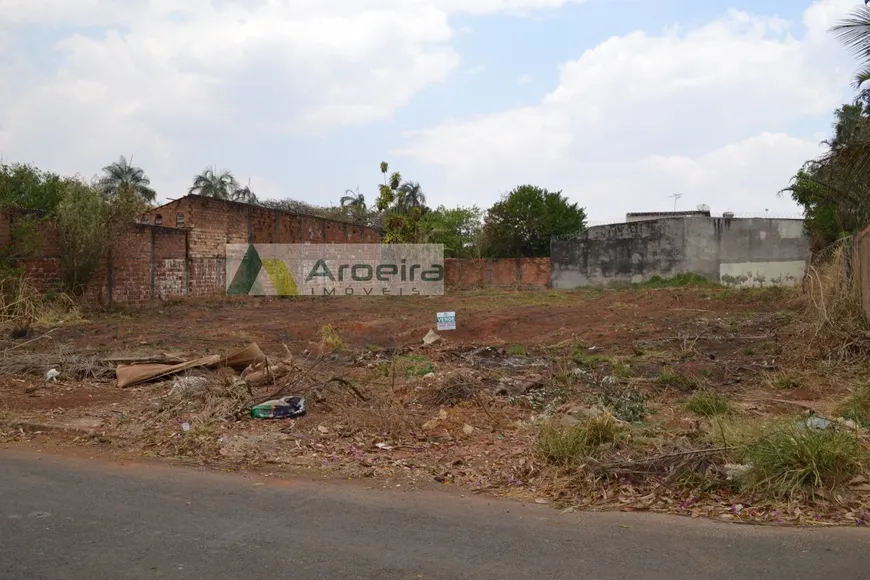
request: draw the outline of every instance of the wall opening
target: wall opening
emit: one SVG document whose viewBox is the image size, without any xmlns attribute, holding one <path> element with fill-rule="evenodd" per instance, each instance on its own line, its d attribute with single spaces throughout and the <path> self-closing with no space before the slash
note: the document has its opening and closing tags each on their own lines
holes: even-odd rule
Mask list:
<svg viewBox="0 0 870 580">
<path fill-rule="evenodd" d="M 159 226 L 162 225 L 163 221 L 162 215 L 161 214 L 157 214 L 155 217 L 155 225 Z"/>
<path fill-rule="evenodd" d="M 179 212 L 176 217 L 176 227 L 183 227 L 184 225 L 184 214 L 180 212 Z"/>
</svg>

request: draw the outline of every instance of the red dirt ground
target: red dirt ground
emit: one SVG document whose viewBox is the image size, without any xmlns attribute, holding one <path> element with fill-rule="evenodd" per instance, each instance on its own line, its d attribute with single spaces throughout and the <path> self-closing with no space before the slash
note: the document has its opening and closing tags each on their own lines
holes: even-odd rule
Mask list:
<svg viewBox="0 0 870 580">
<path fill-rule="evenodd" d="M 74 351 L 92 352 L 96 356 L 123 353 L 173 352 L 192 357 L 233 352 L 255 341 L 267 355 L 282 356 L 284 344 L 294 353 L 318 349 L 320 327 L 331 324 L 351 351 L 380 347 L 388 349 L 418 344 L 429 329 L 434 328 L 436 311 L 455 310 L 458 330 L 442 332 L 452 345 L 498 345 L 521 344 L 530 351 L 574 339 L 597 347 L 600 352 L 615 351 L 629 352 L 638 342 L 671 339 L 671 348 L 702 333 L 727 334 L 729 330 L 721 319 L 744 319 L 739 332 L 760 334 L 772 330 L 766 322 L 774 312 L 789 308 L 776 293 L 742 292 L 730 293 L 715 289 L 629 289 L 616 291 L 593 291 L 469 292 L 438 297 L 316 298 L 275 299 L 266 297 L 177 302 L 142 310 L 108 314 L 90 313 L 87 322 L 61 328 L 15 352 L 50 352 L 62 345 Z M 124 401 L 126 391 L 101 383 L 67 380 L 55 386 L 33 377 L 0 376 L 0 408 L 28 411 L 81 408 Z M 700 341 L 708 355 L 735 354 L 733 341 Z M 655 376 L 660 367 L 641 368 L 637 371 Z M 35 337 L 45 330 L 34 329 Z"/>
</svg>

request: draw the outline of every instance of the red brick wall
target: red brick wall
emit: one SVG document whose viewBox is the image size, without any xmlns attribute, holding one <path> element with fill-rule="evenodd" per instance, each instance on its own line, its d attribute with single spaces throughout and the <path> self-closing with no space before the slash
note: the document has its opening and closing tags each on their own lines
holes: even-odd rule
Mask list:
<svg viewBox="0 0 870 580">
<path fill-rule="evenodd" d="M 187 230 L 138 224 L 115 243 L 106 261 L 92 277 L 85 291 L 86 297 L 104 304 L 109 303 L 135 305 L 147 303 L 152 299 L 164 299 L 187 294 L 186 280 L 187 276 Z M 56 223 L 49 221 L 39 221 L 35 224 L 42 256 L 21 258 L 18 262 L 24 269 L 25 275 L 37 288 L 44 292 L 61 290 L 63 286 L 61 261 L 62 247 Z M 0 213 L 0 241 L 4 244 L 10 243 L 16 219 L 21 219 L 22 213 L 3 209 Z"/>
<path fill-rule="evenodd" d="M 59 291 L 63 288 L 62 277 L 62 269 L 60 259 L 55 257 L 41 257 L 37 258 L 24 258 L 19 260 L 19 264 L 24 270 L 24 275 L 28 280 L 32 284 L 41 292 L 52 292 Z"/>
<path fill-rule="evenodd" d="M 189 288 L 191 296 L 204 296 L 223 293 L 226 287 L 225 258 L 225 243 L 362 243 L 381 243 L 381 236 L 376 230 L 357 226 L 343 222 L 302 215 L 255 206 L 192 195 L 180 199 L 150 211 L 148 215 L 151 224 L 160 214 L 164 225 L 174 227 L 179 213 L 184 215 L 184 227 L 188 232 L 188 244 Z M 165 268 L 177 272 L 178 265 L 166 263 Z"/>
<path fill-rule="evenodd" d="M 186 274 L 186 230 L 146 225 L 135 225 L 133 230 L 123 236 L 113 247 L 105 265 L 93 277 L 86 290 L 86 296 L 102 304 L 144 305 L 154 299 L 164 300 L 187 295 Z"/>
<path fill-rule="evenodd" d="M 445 282 L 448 287 L 461 288 L 506 287 L 548 287 L 550 283 L 550 270 L 551 266 L 549 258 L 522 258 L 516 259 L 445 259 Z"/>
<path fill-rule="evenodd" d="M 4 247 L 13 242 L 12 238 L 19 221 L 32 219 L 36 233 L 35 247 L 40 250 L 40 256 L 23 256 L 17 262 L 24 270 L 25 275 L 33 285 L 43 292 L 56 291 L 62 288 L 61 275 L 61 266 L 59 258 L 61 251 L 60 235 L 55 223 L 51 221 L 42 220 L 39 213 L 23 211 L 11 208 L 5 208 L 0 213 L 0 247 Z"/>
</svg>

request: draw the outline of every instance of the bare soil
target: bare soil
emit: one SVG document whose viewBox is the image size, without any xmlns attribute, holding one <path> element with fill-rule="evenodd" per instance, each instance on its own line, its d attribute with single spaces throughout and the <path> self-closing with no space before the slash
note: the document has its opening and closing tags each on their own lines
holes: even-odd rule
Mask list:
<svg viewBox="0 0 870 580">
<path fill-rule="evenodd" d="M 73 439 L 76 445 L 108 447 L 119 453 L 172 458 L 224 468 L 315 472 L 406 486 L 446 485 L 572 507 L 644 509 L 748 521 L 852 523 L 864 521 L 867 494 L 845 507 L 827 504 L 798 508 L 742 499 L 724 491 L 689 493 L 621 480 L 594 492 L 576 482 L 570 473 L 545 466 L 535 452 L 536 429 L 542 415 L 565 416 L 571 407 L 592 407 L 599 401 L 602 378 L 609 377 L 622 388 L 634 388 L 647 396 L 648 417 L 631 432 L 652 453 L 674 451 L 675 443 L 713 446 L 716 421 L 692 415 L 685 408 L 686 399 L 699 389 L 717 390 L 732 401 L 734 425 L 761 423 L 773 417 L 829 413 L 855 384 L 868 378 L 866 370 L 825 366 L 805 350 L 801 334 L 799 303 L 794 294 L 776 289 L 741 291 L 714 288 L 596 290 L 592 291 L 473 291 L 434 297 L 322 298 L 255 298 L 173 302 L 138 311 L 89 313 L 87 322 L 54 329 L 35 329 L 25 340 L 0 342 L 0 371 L 17 358 L 63 352 L 98 360 L 109 355 L 171 353 L 191 358 L 217 353 L 229 354 L 255 341 L 273 362 L 291 353 L 300 371 L 281 379 L 307 398 L 308 415 L 295 420 L 239 420 L 212 416 L 196 402 L 172 406 L 166 403 L 173 380 L 120 389 L 110 381 L 74 379 L 63 367 L 58 382 L 48 382 L 35 372 L 0 374 L 0 419 L 4 419 L 6 444 L 19 444 L 34 437 L 12 425 L 29 422 L 79 428 L 92 434 Z M 458 330 L 442 332 L 443 340 L 425 348 L 421 343 L 439 311 L 456 311 Z M 345 344 L 335 351 L 322 345 L 320 330 L 330 324 Z M 327 379 L 339 376 L 366 396 L 366 403 Z M 539 383 L 533 391 L 504 394 L 504 384 Z M 255 387 L 253 396 L 267 397 L 279 383 Z M 442 398 L 451 388 L 458 389 L 456 400 Z"/>
</svg>

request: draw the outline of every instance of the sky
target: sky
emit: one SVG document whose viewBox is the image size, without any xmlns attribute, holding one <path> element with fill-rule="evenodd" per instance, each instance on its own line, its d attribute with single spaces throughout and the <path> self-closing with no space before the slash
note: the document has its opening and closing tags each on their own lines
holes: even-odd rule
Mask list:
<svg viewBox="0 0 870 580">
<path fill-rule="evenodd" d="M 382 161 L 423 186 L 430 206 L 476 205 L 485 209 L 517 185 L 532 184 L 562 193 L 586 209 L 590 224 L 622 221 L 627 211 L 691 210 L 704 203 L 716 214 L 800 216 L 800 209 L 779 192 L 806 160 L 818 156 L 832 126 L 834 109 L 855 96 L 850 81 L 858 66 L 830 32 L 830 27 L 864 2 L 857 0 L 184 0 L 0 0 L 0 155 L 4 162 L 27 162 L 55 172 L 90 177 L 123 154 L 145 170 L 162 201 L 185 195 L 194 175 L 209 166 L 230 170 L 261 198 L 290 198 L 322 205 L 336 204 L 348 189 L 358 189 L 374 206 Z"/>
</svg>

